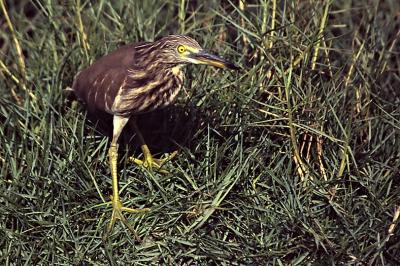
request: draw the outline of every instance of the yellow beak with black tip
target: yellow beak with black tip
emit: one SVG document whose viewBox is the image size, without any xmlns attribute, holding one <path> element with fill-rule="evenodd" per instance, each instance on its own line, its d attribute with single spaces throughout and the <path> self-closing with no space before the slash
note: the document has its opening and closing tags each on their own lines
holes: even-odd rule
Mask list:
<svg viewBox="0 0 400 266">
<path fill-rule="evenodd" d="M 240 68 L 233 63 L 230 62 L 216 55 L 211 54 L 203 50 L 200 50 L 200 51 L 189 54 L 189 56 L 192 60 L 192 62 L 199 64 L 204 64 L 214 66 L 220 68 L 226 68 L 235 70 L 239 70 Z"/>
</svg>

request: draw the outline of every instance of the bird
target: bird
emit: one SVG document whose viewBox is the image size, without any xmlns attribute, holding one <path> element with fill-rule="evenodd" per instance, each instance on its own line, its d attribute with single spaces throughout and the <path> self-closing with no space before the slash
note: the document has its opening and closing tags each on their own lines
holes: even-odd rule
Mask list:
<svg viewBox="0 0 400 266">
<path fill-rule="evenodd" d="M 238 70 L 238 66 L 226 60 L 203 49 L 195 39 L 184 35 L 169 35 L 152 42 L 141 42 L 125 45 L 102 57 L 86 68 L 77 73 L 73 80 L 72 90 L 78 99 L 86 105 L 87 111 L 92 113 L 105 112 L 113 116 L 112 128 L 112 139 L 108 151 L 109 164 L 112 180 L 112 194 L 110 203 L 113 209 L 107 232 L 112 230 L 116 220 L 120 220 L 132 230 L 124 217 L 123 212 L 138 213 L 150 211 L 149 207 L 138 209 L 125 207 L 122 203 L 119 193 L 117 168 L 118 152 L 118 141 L 122 131 L 130 119 L 136 133 L 144 156 L 143 160 L 133 157 L 129 159 L 137 164 L 149 169 L 160 169 L 164 162 L 171 159 L 176 155 L 176 151 L 165 160 L 155 159 L 152 155 L 134 119 L 137 115 L 163 108 L 173 103 L 184 84 L 184 77 L 183 66 L 190 64 L 202 64 L 214 66 L 220 68 Z"/>
</svg>

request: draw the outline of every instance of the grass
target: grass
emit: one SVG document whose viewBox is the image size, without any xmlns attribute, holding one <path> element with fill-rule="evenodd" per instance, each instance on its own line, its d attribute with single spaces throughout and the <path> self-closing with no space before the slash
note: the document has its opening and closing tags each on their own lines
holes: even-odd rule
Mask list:
<svg viewBox="0 0 400 266">
<path fill-rule="evenodd" d="M 398 1 L 208 1 L 70 1 L 1 1 L 0 104 L 0 265 L 117 265 L 134 263 L 138 265 L 260 265 L 351 264 L 400 265 L 398 217 L 400 210 L 400 77 L 399 66 L 400 6 Z M 102 239 L 111 214 L 111 208 L 105 204 L 111 192 L 111 181 L 107 158 L 109 123 L 101 126 L 87 120 L 84 106 L 75 103 L 64 89 L 70 85 L 77 71 L 122 44 L 142 40 L 151 40 L 172 33 L 189 34 L 204 46 L 243 66 L 244 71 L 236 73 L 200 66 L 188 66 L 186 73 L 186 89 L 173 107 L 138 118 L 152 149 L 160 154 L 179 149 L 178 157 L 167 165 L 170 175 L 148 172 L 129 163 L 126 156 L 137 152 L 131 132 L 127 131 L 120 153 L 119 171 L 121 195 L 126 205 L 136 207 L 151 207 L 152 211 L 144 215 L 127 215 L 128 220 L 144 241 L 139 244 L 121 223 L 117 223 L 112 235 L 106 240 Z"/>
</svg>

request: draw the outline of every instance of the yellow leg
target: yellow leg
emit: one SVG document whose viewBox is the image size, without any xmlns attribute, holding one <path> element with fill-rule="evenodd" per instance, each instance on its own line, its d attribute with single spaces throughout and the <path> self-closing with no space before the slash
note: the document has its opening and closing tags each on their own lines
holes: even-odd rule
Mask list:
<svg viewBox="0 0 400 266">
<path fill-rule="evenodd" d="M 123 211 L 133 213 L 146 212 L 151 210 L 149 208 L 137 209 L 130 208 L 124 207 L 121 201 L 120 201 L 118 185 L 117 170 L 118 146 L 114 144 L 112 144 L 109 150 L 109 161 L 111 170 L 112 180 L 112 185 L 113 195 L 111 196 L 111 200 L 113 208 L 112 216 L 108 228 L 108 232 L 111 232 L 116 220 L 118 219 L 122 221 L 128 228 L 136 234 L 135 232 L 127 222 L 125 218 L 122 213 Z"/>
<path fill-rule="evenodd" d="M 113 131 L 113 139 L 108 153 L 109 157 L 109 161 L 112 178 L 112 190 L 111 203 L 113 208 L 112 215 L 107 231 L 107 235 L 111 232 L 116 220 L 121 220 L 122 223 L 135 235 L 138 240 L 139 238 L 135 231 L 129 224 L 125 218 L 122 213 L 123 212 L 137 213 L 150 211 L 150 208 L 136 209 L 124 207 L 121 201 L 119 196 L 118 181 L 117 168 L 118 152 L 118 148 L 117 141 L 122 130 L 129 118 L 114 116 Z"/>
<path fill-rule="evenodd" d="M 145 141 L 142 135 L 135 122 L 134 120 L 133 122 L 133 126 L 141 145 L 141 149 L 143 153 L 144 157 L 143 161 L 132 156 L 129 159 L 136 164 L 142 166 L 146 168 L 151 169 L 154 167 L 158 169 L 160 169 L 164 164 L 172 159 L 177 155 L 177 151 L 175 151 L 163 159 L 154 159 L 148 147 L 145 143 Z M 163 172 L 167 172 L 165 171 L 160 171 Z"/>
</svg>

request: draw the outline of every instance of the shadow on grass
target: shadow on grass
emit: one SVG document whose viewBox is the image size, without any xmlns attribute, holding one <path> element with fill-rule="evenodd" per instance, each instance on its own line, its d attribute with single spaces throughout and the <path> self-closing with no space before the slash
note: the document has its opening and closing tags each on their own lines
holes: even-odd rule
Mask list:
<svg viewBox="0 0 400 266">
<path fill-rule="evenodd" d="M 153 155 L 157 156 L 166 153 L 170 153 L 190 146 L 190 142 L 200 127 L 203 116 L 200 112 L 189 107 L 184 106 L 174 105 L 161 110 L 157 110 L 152 112 L 135 116 L 138 127 L 144 137 L 145 141 Z M 133 155 L 137 156 L 141 154 L 140 144 L 133 127 L 133 116 L 124 129 L 119 140 L 120 147 L 120 152 L 127 150 L 129 156 Z M 112 115 L 102 112 L 89 113 L 86 122 L 98 132 L 103 135 L 108 136 L 110 142 L 112 138 L 113 119 Z"/>
</svg>

